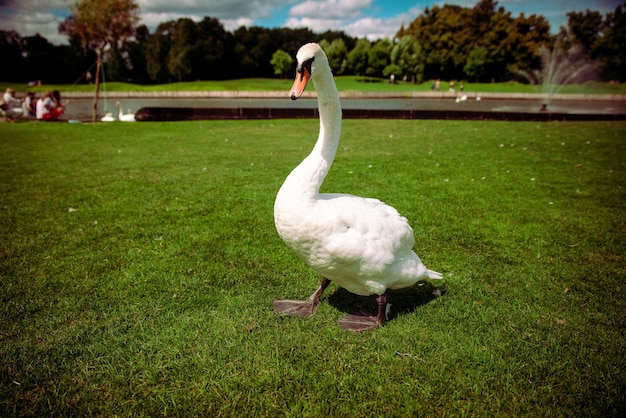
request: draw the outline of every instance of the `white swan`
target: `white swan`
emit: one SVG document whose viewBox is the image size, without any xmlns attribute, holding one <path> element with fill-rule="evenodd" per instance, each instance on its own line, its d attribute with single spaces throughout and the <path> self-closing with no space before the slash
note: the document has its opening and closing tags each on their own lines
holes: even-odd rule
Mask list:
<svg viewBox="0 0 626 418">
<path fill-rule="evenodd" d="M 111 122 L 115 121 L 115 119 L 112 114 L 113 113 L 107 112 L 101 119 L 102 122 Z"/>
<path fill-rule="evenodd" d="M 338 321 L 342 328 L 357 331 L 384 326 L 387 310 L 387 289 L 405 288 L 425 279 L 441 279 L 441 274 L 428 269 L 412 249 L 414 242 L 413 230 L 397 210 L 377 200 L 345 194 L 320 194 L 319 189 L 333 162 L 340 138 L 342 113 L 339 97 L 325 53 L 318 44 L 303 45 L 297 53 L 297 75 L 290 94 L 294 101 L 301 95 L 309 79 L 313 81 L 318 96 L 320 124 L 319 137 L 311 153 L 290 173 L 277 194 L 274 209 L 275 226 L 281 238 L 305 263 L 324 276 L 318 289 L 306 301 L 274 300 L 275 311 L 282 314 L 308 317 L 314 314 L 322 293 L 331 281 L 357 295 L 378 295 L 378 312 L 376 316 L 348 315 Z"/>
<path fill-rule="evenodd" d="M 132 114 L 129 109 L 127 114 L 123 114 L 122 104 L 118 101 L 114 106 L 119 107 L 119 113 L 118 117 L 120 121 L 125 122 L 136 122 L 135 115 L 136 114 Z"/>
</svg>

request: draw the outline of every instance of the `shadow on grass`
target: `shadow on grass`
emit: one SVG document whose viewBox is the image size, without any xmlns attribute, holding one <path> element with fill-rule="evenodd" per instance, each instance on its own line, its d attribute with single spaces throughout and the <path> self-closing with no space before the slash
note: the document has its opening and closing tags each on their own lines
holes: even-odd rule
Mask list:
<svg viewBox="0 0 626 418">
<path fill-rule="evenodd" d="M 427 304 L 439 296 L 433 293 L 438 289 L 442 296 L 446 293 L 445 289 L 441 287 L 437 287 L 428 282 L 422 282 L 407 288 L 388 291 L 388 303 L 391 304 L 391 309 L 388 315 L 388 319 L 392 320 L 398 316 L 408 314 L 413 312 L 420 307 Z M 339 310 L 346 313 L 369 312 L 374 314 L 377 309 L 376 295 L 366 297 L 353 294 L 342 288 L 336 288 L 336 290 L 326 298 L 330 305 Z"/>
</svg>

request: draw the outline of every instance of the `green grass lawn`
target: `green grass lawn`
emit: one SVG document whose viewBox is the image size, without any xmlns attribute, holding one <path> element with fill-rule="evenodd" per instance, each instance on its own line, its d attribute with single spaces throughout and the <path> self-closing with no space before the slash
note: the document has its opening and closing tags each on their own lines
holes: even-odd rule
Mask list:
<svg viewBox="0 0 626 418">
<path fill-rule="evenodd" d="M 346 192 L 378 198 L 396 207 L 414 226 L 417 252 L 429 267 L 443 273 L 445 279 L 390 293 L 391 319 L 384 328 L 366 333 L 341 332 L 336 320 L 345 313 L 374 306 L 374 299 L 353 296 L 331 284 L 315 317 L 306 320 L 274 314 L 272 299 L 308 297 L 321 279 L 282 244 L 273 226 L 273 198 L 287 174 L 312 148 L 319 124 L 315 119 L 122 124 L 0 123 L 0 415 L 5 416 L 402 416 L 618 416 L 626 411 L 626 340 L 625 235 L 626 122 L 566 123 L 377 120 L 347 120 L 336 160 L 323 191 Z"/>
<path fill-rule="evenodd" d="M 171 91 L 284 91 L 289 89 L 293 83 L 293 79 L 236 79 L 232 80 L 186 82 L 156 85 L 140 85 L 116 82 L 108 83 L 101 85 L 101 91 L 114 92 L 148 92 Z M 391 93 L 423 91 L 430 91 L 430 81 L 419 84 L 404 83 L 389 84 L 388 80 L 379 78 L 348 76 L 340 76 L 335 78 L 339 91 L 387 92 Z M 465 91 L 470 92 L 493 93 L 540 93 L 533 86 L 516 82 L 494 83 L 473 83 L 465 82 Z M 582 84 L 564 86 L 558 93 L 600 94 L 626 94 L 626 84 L 612 83 L 598 83 L 591 82 Z M 28 91 L 43 92 L 57 89 L 63 92 L 90 92 L 94 90 L 94 86 L 85 84 L 67 85 L 46 85 L 38 87 L 28 88 L 15 83 L 0 82 L 0 91 L 4 91 L 8 87 L 13 87 L 20 93 Z M 449 84 L 445 80 L 441 85 L 442 91 L 447 91 Z"/>
</svg>

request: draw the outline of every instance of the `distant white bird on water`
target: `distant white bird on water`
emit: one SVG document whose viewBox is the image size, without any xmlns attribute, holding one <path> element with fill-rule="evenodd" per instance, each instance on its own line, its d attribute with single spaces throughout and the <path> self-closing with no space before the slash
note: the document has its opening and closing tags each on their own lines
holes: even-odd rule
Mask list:
<svg viewBox="0 0 626 418">
<path fill-rule="evenodd" d="M 122 106 L 120 102 L 119 101 L 114 105 L 119 108 L 119 113 L 118 117 L 120 121 L 125 122 L 134 122 L 136 121 L 135 116 L 135 114 L 131 113 L 130 109 L 128 109 L 128 113 L 124 114 Z"/>
<path fill-rule="evenodd" d="M 107 112 L 101 119 L 102 122 L 111 122 L 115 121 L 115 119 L 112 114 L 113 113 Z"/>
</svg>

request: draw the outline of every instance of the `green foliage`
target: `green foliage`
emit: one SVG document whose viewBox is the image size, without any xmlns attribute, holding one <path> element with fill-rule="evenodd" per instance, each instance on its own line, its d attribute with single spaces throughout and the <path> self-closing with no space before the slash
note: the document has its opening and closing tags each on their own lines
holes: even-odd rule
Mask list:
<svg viewBox="0 0 626 418">
<path fill-rule="evenodd" d="M 402 74 L 403 72 L 401 67 L 395 64 L 389 64 L 383 71 L 383 75 L 385 78 L 389 78 L 392 74 L 397 77 L 397 75 Z"/>
<path fill-rule="evenodd" d="M 325 38 L 320 43 L 320 44 L 327 55 L 332 72 L 336 75 L 340 75 L 346 70 L 347 64 L 348 49 L 343 39 L 338 38 L 329 43 Z"/>
<path fill-rule="evenodd" d="M 468 10 L 457 6 L 444 5 L 441 9 L 437 5 L 431 10 L 426 9 L 424 14 L 417 18 L 402 35 L 413 35 L 416 39 L 418 44 L 423 48 L 425 57 L 424 68 L 424 78 L 429 79 L 443 78 L 448 79 L 460 79 L 462 72 L 460 65 L 464 62 L 465 50 L 470 42 L 466 32 L 467 23 L 470 19 Z"/>
<path fill-rule="evenodd" d="M 147 74 L 150 80 L 157 83 L 164 83 L 170 81 L 170 79 L 167 61 L 171 42 L 168 37 L 160 33 L 163 29 L 161 24 L 154 35 L 150 37 L 145 46 L 146 64 L 146 68 Z"/>
<path fill-rule="evenodd" d="M 134 35 L 136 24 L 139 20 L 139 5 L 133 0 L 80 0 L 70 6 L 71 16 L 60 25 L 60 32 L 79 41 L 81 45 L 96 52 L 102 56 L 106 48 L 114 45 Z"/>
<path fill-rule="evenodd" d="M 294 59 L 286 52 L 281 50 L 277 50 L 273 55 L 270 62 L 274 68 L 274 74 L 277 75 L 284 79 L 293 68 Z"/>
<path fill-rule="evenodd" d="M 598 60 L 603 63 L 603 80 L 609 80 L 626 81 L 626 4 L 623 10 L 622 6 L 617 7 L 614 13 L 608 15 L 603 26 L 603 36 L 598 40 L 594 46 L 594 52 L 593 56 Z"/>
<path fill-rule="evenodd" d="M 198 39 L 197 25 L 190 18 L 182 18 L 177 20 L 174 31 L 172 29 L 172 36 L 167 61 L 168 72 L 178 81 L 187 80 L 192 71 L 193 57 L 192 58 L 193 47 Z"/>
<path fill-rule="evenodd" d="M 533 15 L 527 18 L 521 14 L 516 20 L 502 8 L 496 10 L 496 3 L 492 0 L 482 0 L 471 9 L 447 5 L 428 8 L 404 30 L 399 32 L 398 36 L 413 35 L 423 51 L 425 57 L 424 74 L 425 79 L 462 79 L 466 76 L 477 77 L 482 81 L 503 81 L 510 77 L 507 68 L 512 63 L 521 68 L 538 63 L 538 48 L 549 41 L 549 25 L 544 18 Z M 467 68 L 475 72 L 480 68 L 481 74 L 467 74 L 463 71 L 469 63 L 471 51 L 484 51 L 485 59 L 478 67 L 477 55 L 471 57 L 472 62 Z M 515 58 L 520 50 L 520 59 Z"/>
<path fill-rule="evenodd" d="M 368 67 L 366 71 L 366 75 L 379 77 L 383 75 L 383 71 L 390 63 L 391 50 L 393 46 L 391 42 L 386 39 L 382 39 L 373 44 L 369 50 L 368 61 Z"/>
<path fill-rule="evenodd" d="M 367 70 L 369 62 L 368 63 L 369 58 L 370 44 L 367 39 L 359 39 L 354 49 L 349 52 L 347 59 L 348 63 L 348 67 L 354 74 L 362 76 L 366 75 Z"/>
<path fill-rule="evenodd" d="M 487 59 L 487 50 L 482 47 L 475 47 L 470 53 L 466 64 L 464 68 L 465 74 L 471 79 L 478 80 L 482 74 L 483 75 Z"/>
<path fill-rule="evenodd" d="M 315 318 L 281 318 L 272 312 L 272 299 L 307 297 L 320 280 L 277 238 L 272 213 L 275 194 L 287 174 L 312 148 L 320 122 L 313 120 L 275 120 L 79 125 L 30 123 L 0 124 L 0 294 L 0 416 L 372 416 L 452 416 L 589 416 L 620 416 L 626 407 L 624 247 L 626 196 L 623 188 L 626 123 L 616 123 L 345 120 L 340 148 L 323 190 L 377 197 L 396 207 L 414 226 L 417 250 L 428 266 L 444 273 L 444 280 L 391 293 L 391 319 L 385 328 L 364 334 L 342 333 L 335 321 L 346 312 L 373 307 L 373 299 L 353 296 L 331 284 Z M 442 297 L 432 295 L 438 285 Z"/>
<path fill-rule="evenodd" d="M 512 60 L 508 62 L 506 70 L 508 74 L 517 74 L 520 70 L 529 72 L 540 68 L 541 64 L 540 51 L 547 46 L 552 45 L 553 40 L 550 34 L 550 29 L 549 24 L 545 18 L 541 16 L 532 15 L 528 17 L 521 15 L 513 21 L 514 29 L 510 31 L 508 36 L 509 40 L 506 45 Z"/>
<path fill-rule="evenodd" d="M 393 47 L 391 51 L 391 63 L 400 68 L 399 75 L 406 76 L 413 82 L 421 83 L 423 81 L 424 63 L 424 59 L 421 48 L 416 39 L 410 35 L 403 35 L 400 39 Z"/>
<path fill-rule="evenodd" d="M 567 13 L 568 19 L 568 24 L 567 28 L 568 34 L 572 38 L 569 40 L 574 41 L 582 47 L 586 52 L 591 53 L 594 45 L 599 38 L 603 36 L 601 30 L 603 23 L 602 15 L 598 12 L 587 9 L 585 12 L 571 12 Z"/>
<path fill-rule="evenodd" d="M 584 12 L 568 12 L 568 29 L 563 28 L 559 35 L 559 41 L 565 44 L 565 48 L 575 45 L 581 46 L 588 60 L 599 61 L 602 65 L 601 71 L 605 80 L 613 80 L 626 81 L 626 16 L 624 12 L 626 8 L 626 3 L 617 6 L 614 12 L 609 14 L 603 19 L 599 12 L 588 10 Z"/>
</svg>

